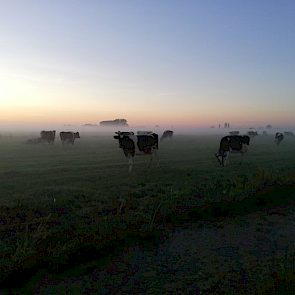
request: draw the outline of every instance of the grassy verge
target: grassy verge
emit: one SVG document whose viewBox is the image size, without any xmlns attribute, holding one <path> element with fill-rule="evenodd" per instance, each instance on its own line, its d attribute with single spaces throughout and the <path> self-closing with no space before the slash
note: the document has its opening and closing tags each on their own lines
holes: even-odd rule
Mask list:
<svg viewBox="0 0 295 295">
<path fill-rule="evenodd" d="M 44 200 L 42 205 L 34 206 L 32 202 L 26 203 L 22 201 L 16 202 L 13 206 L 1 208 L 1 266 L 2 286 L 10 286 L 12 278 L 17 275 L 22 278 L 13 286 L 18 289 L 40 269 L 44 269 L 48 272 L 58 274 L 63 273 L 70 269 L 79 267 L 81 273 L 88 272 L 99 265 L 92 261 L 92 256 L 87 253 L 96 253 L 96 260 L 101 258 L 110 259 L 121 252 L 127 244 L 135 240 L 147 244 L 156 244 L 162 242 L 168 236 L 167 229 L 176 228 L 192 221 L 218 219 L 233 215 L 243 214 L 264 208 L 279 205 L 290 204 L 290 200 L 294 200 L 295 191 L 293 170 L 291 168 L 278 174 L 269 169 L 260 169 L 251 176 L 241 176 L 234 179 L 222 177 L 214 179 L 202 186 L 196 187 L 189 192 L 171 187 L 162 187 L 145 196 L 131 195 L 125 197 L 121 195 L 116 198 L 99 200 L 83 195 L 77 195 L 73 198 L 57 201 L 56 199 Z M 280 280 L 286 279 L 291 280 L 292 276 L 287 271 Z"/>
</svg>

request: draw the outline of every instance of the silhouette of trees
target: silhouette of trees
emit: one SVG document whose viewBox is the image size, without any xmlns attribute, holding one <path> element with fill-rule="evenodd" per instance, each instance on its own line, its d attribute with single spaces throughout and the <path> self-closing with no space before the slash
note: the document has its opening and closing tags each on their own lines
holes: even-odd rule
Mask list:
<svg viewBox="0 0 295 295">
<path fill-rule="evenodd" d="M 128 126 L 127 121 L 126 119 L 117 119 L 113 120 L 107 121 L 102 121 L 100 122 L 100 126 Z"/>
</svg>

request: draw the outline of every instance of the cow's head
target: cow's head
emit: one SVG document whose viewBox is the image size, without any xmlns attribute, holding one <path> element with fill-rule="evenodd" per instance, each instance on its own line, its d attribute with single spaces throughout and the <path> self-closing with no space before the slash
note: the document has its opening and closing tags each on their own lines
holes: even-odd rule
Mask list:
<svg viewBox="0 0 295 295">
<path fill-rule="evenodd" d="M 115 139 L 119 139 L 120 130 L 119 132 L 115 132 L 115 134 L 118 134 L 114 136 Z"/>
<path fill-rule="evenodd" d="M 76 138 L 80 138 L 79 132 L 75 132 L 77 133 L 74 133 L 74 137 Z"/>
<path fill-rule="evenodd" d="M 134 132 L 123 132 L 117 131 L 119 132 L 115 132 L 115 134 L 118 134 L 113 137 L 118 140 L 119 140 L 119 147 L 122 148 L 124 147 L 122 143 L 123 138 L 125 142 L 126 141 L 130 141 L 130 140 L 129 136 L 134 135 Z"/>
<path fill-rule="evenodd" d="M 123 132 L 117 131 L 119 132 L 115 132 L 115 134 L 118 134 L 113 137 L 116 139 L 122 138 L 126 136 L 134 135 L 134 132 Z"/>
<path fill-rule="evenodd" d="M 276 133 L 275 140 L 275 141 L 277 144 L 278 146 L 283 139 L 284 139 L 284 135 L 281 133 Z"/>
<path fill-rule="evenodd" d="M 227 164 L 226 163 L 228 156 L 228 152 L 224 151 L 225 150 L 220 149 L 218 154 L 215 154 L 216 157 L 221 167 L 223 167 Z"/>
<path fill-rule="evenodd" d="M 250 141 L 250 137 L 246 135 L 244 137 L 243 135 L 241 142 L 245 144 L 249 145 Z"/>
<path fill-rule="evenodd" d="M 114 133 L 118 135 L 116 135 L 113 137 L 116 139 L 120 139 L 124 136 L 123 135 L 120 131 Z"/>
</svg>

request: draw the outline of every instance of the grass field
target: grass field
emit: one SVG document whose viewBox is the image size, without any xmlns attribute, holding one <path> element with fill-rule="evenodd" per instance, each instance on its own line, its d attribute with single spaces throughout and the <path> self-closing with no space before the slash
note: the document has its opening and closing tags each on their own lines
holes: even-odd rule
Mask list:
<svg viewBox="0 0 295 295">
<path fill-rule="evenodd" d="M 135 157 L 133 173 L 128 173 L 128 162 L 118 144 L 111 134 L 105 135 L 87 133 L 81 135 L 81 139 L 77 139 L 74 146 L 62 146 L 58 137 L 54 146 L 32 145 L 21 144 L 27 136 L 0 137 L 0 204 L 8 205 L 19 200 L 25 202 L 35 202 L 47 197 L 61 199 L 83 194 L 92 198 L 104 198 L 138 196 L 158 194 L 164 190 L 171 190 L 186 193 L 210 187 L 223 186 L 251 179 L 254 173 L 280 173 L 293 168 L 295 161 L 295 139 L 286 137 L 279 147 L 274 144 L 274 136 L 259 136 L 251 140 L 249 149 L 253 163 L 248 163 L 247 160 L 239 166 L 240 155 L 230 155 L 230 166 L 220 168 L 214 154 L 218 151 L 221 135 L 175 135 L 173 140 L 160 143 L 159 153 L 160 159 L 160 166 L 152 165 L 152 169 L 146 169 L 147 157 Z"/>
<path fill-rule="evenodd" d="M 176 134 L 173 139 L 161 142 L 159 148 L 160 166 L 153 163 L 151 169 L 146 168 L 148 159 L 144 157 L 135 157 L 132 172 L 128 173 L 128 162 L 119 146 L 112 133 L 80 133 L 82 139 L 77 139 L 74 146 L 62 146 L 58 137 L 54 146 L 44 145 L 29 145 L 21 143 L 27 138 L 36 137 L 29 134 L 14 134 L 0 137 L 0 204 L 2 225 L 6 224 L 5 219 L 9 214 L 10 218 L 9 223 L 26 221 L 28 216 L 22 218 L 20 212 L 25 216 L 31 210 L 43 212 L 40 217 L 46 216 L 50 219 L 51 206 L 61 207 L 65 204 L 70 205 L 71 213 L 64 213 L 64 220 L 68 215 L 87 216 L 88 212 L 98 211 L 111 207 L 115 199 L 118 203 L 148 197 L 153 206 L 151 210 L 147 201 L 144 216 L 151 224 L 154 220 L 155 214 L 162 204 L 184 196 L 190 196 L 190 206 L 217 202 L 239 200 L 257 192 L 267 182 L 275 181 L 282 187 L 286 184 L 293 184 L 295 179 L 295 139 L 291 137 L 285 137 L 280 146 L 275 146 L 274 135 L 266 136 L 261 135 L 251 140 L 249 148 L 252 162 L 245 161 L 239 166 L 240 155 L 230 155 L 230 164 L 226 167 L 220 167 L 214 153 L 218 151 L 221 137 L 227 134 Z M 41 239 L 47 237 L 46 229 L 40 225 L 31 239 L 28 238 L 28 229 L 22 231 L 21 239 L 15 239 L 12 256 L 16 262 L 26 258 L 27 251 L 29 240 L 34 244 Z"/>
</svg>

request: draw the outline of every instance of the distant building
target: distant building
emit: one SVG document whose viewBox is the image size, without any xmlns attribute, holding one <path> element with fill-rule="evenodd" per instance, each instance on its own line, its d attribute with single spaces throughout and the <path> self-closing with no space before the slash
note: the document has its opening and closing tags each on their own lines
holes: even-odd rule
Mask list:
<svg viewBox="0 0 295 295">
<path fill-rule="evenodd" d="M 102 121 L 100 122 L 100 126 L 104 126 L 102 127 L 107 126 L 128 126 L 127 121 L 126 119 L 114 119 L 116 120 L 106 121 Z"/>
</svg>

